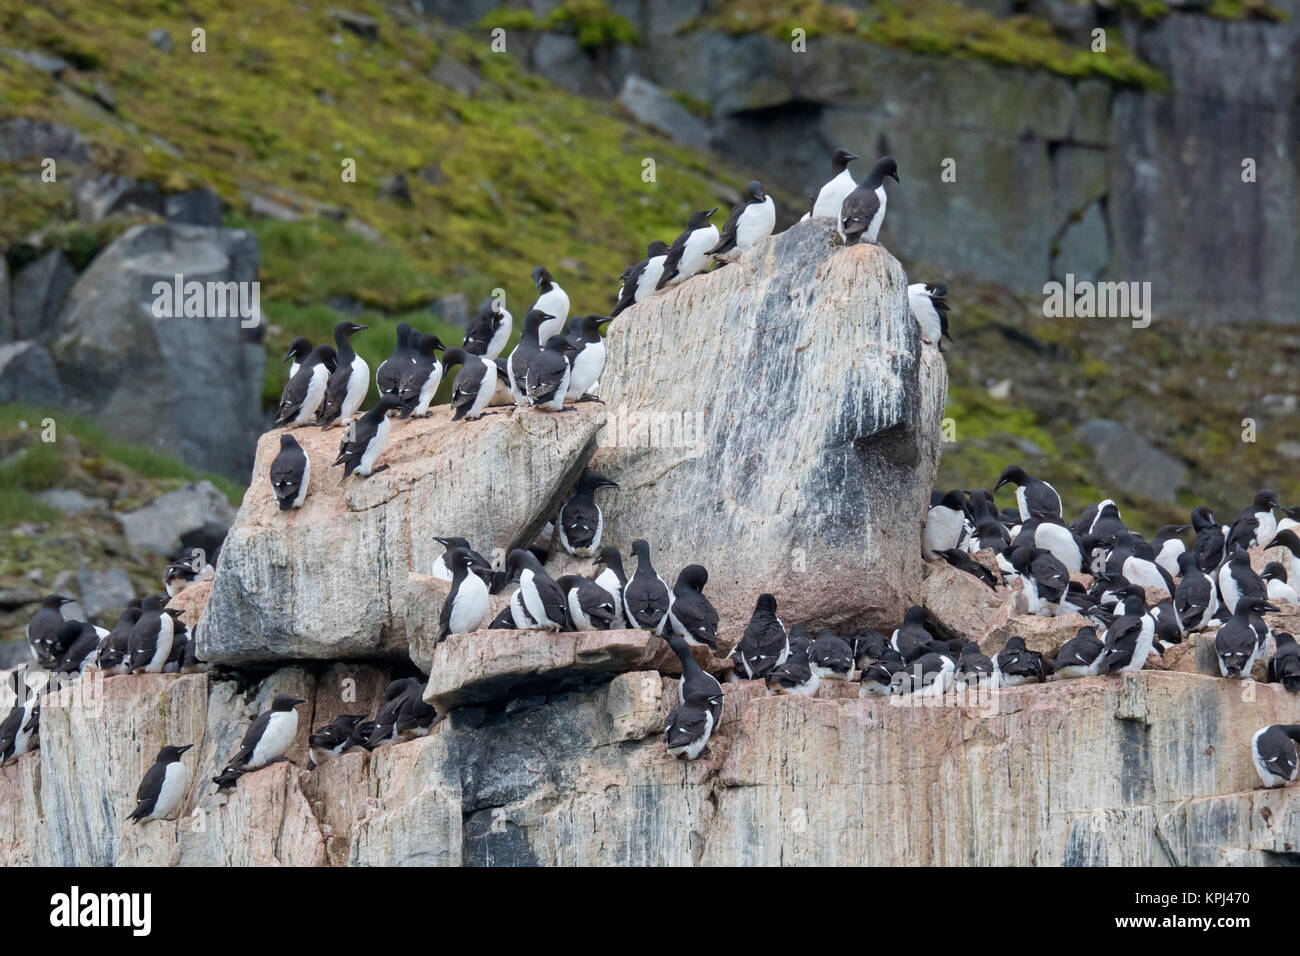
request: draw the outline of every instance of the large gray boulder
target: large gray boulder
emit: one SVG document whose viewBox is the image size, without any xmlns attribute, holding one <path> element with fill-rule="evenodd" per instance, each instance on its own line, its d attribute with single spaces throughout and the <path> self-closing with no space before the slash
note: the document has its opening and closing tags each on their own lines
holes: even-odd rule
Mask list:
<svg viewBox="0 0 1300 956">
<path fill-rule="evenodd" d="M 256 239 L 250 232 L 177 224 L 133 226 L 102 252 L 76 283 L 68 298 L 52 351 L 73 407 L 94 417 L 121 438 L 178 453 L 188 464 L 243 479 L 247 476 L 262 420 L 261 399 L 265 353 L 256 338 L 259 330 L 242 328 L 240 317 L 155 317 L 155 283 L 171 284 L 178 273 L 185 282 L 251 283 L 257 280 L 260 256 Z"/>
<path fill-rule="evenodd" d="M 14 275 L 12 294 L 12 320 L 15 339 L 48 341 L 57 334 L 60 311 L 76 277 L 76 272 L 62 249 L 53 249 L 25 266 Z"/>
<path fill-rule="evenodd" d="M 202 480 L 161 495 L 137 509 L 117 515 L 129 544 L 134 548 L 165 557 L 173 557 L 185 546 L 202 548 L 210 554 L 214 554 L 234 520 L 235 512 L 225 495 L 209 481 Z"/>
<path fill-rule="evenodd" d="M 829 219 L 802 223 L 746 252 L 737 263 L 687 281 L 628 310 L 611 325 L 601 393 L 609 412 L 595 466 L 621 486 L 602 500 L 605 518 L 604 542 L 626 551 L 636 537 L 650 540 L 656 570 L 671 582 L 685 564 L 702 563 L 711 575 L 706 592 L 721 614 L 720 638 L 737 641 L 760 592 L 775 593 L 783 621 L 832 626 L 898 620 L 920 583 L 919 533 L 937 466 L 947 375 L 942 356 L 923 345 L 907 304 L 904 270 L 882 245 L 843 247 Z"/>
<path fill-rule="evenodd" d="M 24 341 L 0 345 L 0 403 L 21 402 L 39 406 L 59 406 L 65 401 L 65 394 L 59 381 L 56 369 L 46 349 L 36 342 Z"/>
<path fill-rule="evenodd" d="M 342 479 L 342 469 L 332 467 L 343 430 L 296 429 L 293 433 L 311 460 L 310 492 L 301 509 L 281 513 L 269 485 L 269 468 L 280 447 L 280 431 L 267 432 L 259 441 L 252 482 L 222 549 L 199 646 L 202 659 L 225 664 L 282 659 L 341 659 L 407 655 L 407 590 L 411 573 L 426 574 L 443 549 L 434 536 L 462 536 L 491 561 L 502 562 L 508 549 L 530 541 L 558 506 L 556 496 L 571 485 L 593 449 L 606 411 L 599 403 L 584 403 L 565 413 L 502 409 L 472 423 L 452 422 L 449 405 L 435 406 L 430 419 L 397 421 L 381 461 L 390 467 L 370 478 Z M 432 602 L 411 624 L 426 630 L 438 620 Z"/>
<path fill-rule="evenodd" d="M 1179 460 L 1155 447 L 1145 438 L 1127 426 L 1115 421 L 1094 418 L 1083 422 L 1076 430 L 1077 436 L 1092 449 L 1102 476 L 1107 484 L 1156 502 L 1173 503 L 1187 474 L 1187 467 Z"/>
</svg>

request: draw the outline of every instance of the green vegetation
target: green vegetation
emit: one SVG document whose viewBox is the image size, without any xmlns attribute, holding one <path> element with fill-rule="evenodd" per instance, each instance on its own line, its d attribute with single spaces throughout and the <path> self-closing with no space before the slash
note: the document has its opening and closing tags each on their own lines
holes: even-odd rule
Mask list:
<svg viewBox="0 0 1300 956">
<path fill-rule="evenodd" d="M 1110 34 L 1105 53 L 1093 53 L 1089 47 L 1079 48 L 1056 34 L 1047 20 L 1024 13 L 1005 18 L 948 0 L 874 0 L 861 10 L 820 0 L 715 0 L 705 14 L 682 29 L 704 29 L 736 34 L 762 32 L 788 40 L 796 27 L 805 30 L 808 37 L 827 36 L 855 37 L 883 46 L 924 54 L 977 60 L 1032 70 L 1044 70 L 1074 78 L 1100 78 L 1122 86 L 1161 90 L 1168 84 L 1164 77 Z"/>
<path fill-rule="evenodd" d="M 630 21 L 613 11 L 605 0 L 566 0 L 540 19 L 529 9 L 502 8 L 488 14 L 478 23 L 481 28 L 487 30 L 502 28 L 508 31 L 548 31 L 568 33 L 574 36 L 581 47 L 591 52 L 619 45 L 636 45 L 641 39 Z"/>
</svg>

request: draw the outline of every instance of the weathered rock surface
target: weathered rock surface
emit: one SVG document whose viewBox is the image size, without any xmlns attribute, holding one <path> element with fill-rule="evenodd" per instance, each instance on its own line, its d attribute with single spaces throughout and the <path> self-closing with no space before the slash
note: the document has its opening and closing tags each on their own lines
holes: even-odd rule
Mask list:
<svg viewBox="0 0 1300 956">
<path fill-rule="evenodd" d="M 1109 420 L 1093 418 L 1083 422 L 1076 430 L 1076 435 L 1091 448 L 1106 486 L 1137 494 L 1156 502 L 1173 502 L 1187 474 L 1187 466 L 1170 455 L 1160 450 L 1126 425 Z"/>
<path fill-rule="evenodd" d="M 571 483 L 593 449 L 605 408 L 598 403 L 581 403 L 575 411 L 554 414 L 531 409 L 498 412 L 473 423 L 452 423 L 449 406 L 435 406 L 430 419 L 396 422 L 382 460 L 390 467 L 368 479 L 356 476 L 342 483 L 342 468 L 332 468 L 343 429 L 299 428 L 293 433 L 311 459 L 311 489 L 302 509 L 281 513 L 269 486 L 269 467 L 279 448 L 279 431 L 261 437 L 252 482 L 221 552 L 199 654 L 206 660 L 223 663 L 292 658 L 348 658 L 405 655 L 409 643 L 404 613 L 410 572 L 426 573 L 443 549 L 434 536 L 461 535 L 490 560 L 502 560 L 507 549 L 531 540 L 558 506 L 554 495 Z M 440 603 L 427 607 L 420 626 L 436 625 Z"/>
<path fill-rule="evenodd" d="M 211 482 L 204 480 L 187 485 L 162 495 L 138 509 L 118 515 L 128 542 L 134 547 L 165 557 L 174 557 L 184 547 L 201 547 L 210 555 L 215 554 L 235 517 L 235 512 L 225 495 Z"/>
<path fill-rule="evenodd" d="M 73 286 L 51 350 L 71 405 L 93 416 L 121 438 L 177 452 L 191 465 L 242 479 L 248 475 L 254 442 L 262 427 L 261 396 L 265 356 L 254 329 L 243 329 L 239 316 L 160 318 L 153 313 L 155 282 L 171 284 L 178 273 L 188 282 L 256 282 L 260 258 L 256 238 L 249 232 L 175 224 L 131 227 L 103 251 Z"/>
<path fill-rule="evenodd" d="M 621 485 L 604 499 L 605 541 L 626 551 L 638 536 L 650 540 L 655 567 L 670 583 L 685 564 L 701 563 L 711 574 L 706 592 L 719 611 L 724 640 L 737 641 L 760 591 L 774 592 L 782 619 L 834 626 L 860 620 L 897 621 L 920 580 L 919 531 L 937 465 L 939 429 L 946 394 L 946 366 L 936 350 L 923 349 L 906 301 L 906 276 L 887 250 L 874 244 L 843 248 L 829 222 L 801 223 L 750 250 L 734 265 L 692 279 L 632 308 L 611 325 L 602 394 L 610 413 L 594 466 Z"/>
<path fill-rule="evenodd" d="M 47 350 L 37 342 L 25 341 L 0 345 L 0 402 L 23 402 L 39 406 L 58 406 L 65 400 L 65 394 L 59 381 L 55 367 Z"/>
</svg>

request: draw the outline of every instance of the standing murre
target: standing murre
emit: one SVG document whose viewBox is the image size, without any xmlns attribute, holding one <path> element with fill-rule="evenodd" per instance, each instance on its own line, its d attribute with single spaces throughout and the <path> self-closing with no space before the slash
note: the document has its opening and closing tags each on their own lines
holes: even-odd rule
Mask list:
<svg viewBox="0 0 1300 956">
<path fill-rule="evenodd" d="M 701 565 L 693 564 L 681 569 L 673 589 L 673 598 L 669 606 L 668 619 L 672 631 L 680 635 L 689 645 L 706 646 L 716 651 L 719 616 L 709 600 L 701 593 L 708 580 L 707 570 Z"/>
<path fill-rule="evenodd" d="M 40 695 L 26 683 L 24 677 L 20 681 L 24 697 L 11 707 L 4 721 L 0 723 L 0 766 L 6 765 L 27 753 L 39 749 Z"/>
<path fill-rule="evenodd" d="M 657 240 L 648 244 L 646 258 L 632 266 L 626 271 L 616 303 L 609 314 L 611 318 L 616 317 L 632 305 L 653 295 L 657 288 L 670 247 L 664 242 Z"/>
<path fill-rule="evenodd" d="M 1274 548 L 1284 548 L 1289 554 L 1288 580 L 1300 585 L 1300 537 L 1295 530 L 1286 529 L 1278 532 L 1265 546 L 1265 550 L 1270 550 Z"/>
<path fill-rule="evenodd" d="M 344 480 L 355 472 L 366 478 L 386 469 L 389 465 L 375 466 L 387 443 L 392 425 L 387 416 L 387 411 L 401 406 L 401 400 L 394 394 L 386 393 L 381 396 L 377 405 L 350 425 L 343 434 L 338 456 L 332 465 L 344 465 Z"/>
<path fill-rule="evenodd" d="M 935 345 L 942 352 L 942 337 L 951 340 L 948 317 L 949 307 L 945 298 L 948 290 L 946 283 L 940 282 L 935 284 L 918 283 L 910 284 L 907 288 L 910 310 L 920 329 L 923 343 Z"/>
<path fill-rule="evenodd" d="M 1249 552 L 1240 546 L 1230 552 L 1228 561 L 1221 566 L 1216 577 L 1218 584 L 1220 602 L 1228 614 L 1235 614 L 1239 600 L 1245 597 L 1267 600 L 1267 587 L 1251 567 Z"/>
<path fill-rule="evenodd" d="M 758 597 L 755 608 L 739 642 L 733 650 L 731 656 L 736 666 L 736 671 L 750 679 L 764 678 L 776 667 L 784 663 L 789 655 L 789 640 L 785 627 L 776 613 L 777 607 L 775 597 L 767 592 Z"/>
<path fill-rule="evenodd" d="M 337 420 L 347 425 L 355 416 L 368 394 L 370 374 L 368 363 L 356 353 L 351 343 L 352 335 L 368 327 L 347 321 L 336 323 L 334 331 L 337 359 L 337 365 L 328 380 L 324 399 L 317 414 L 316 420 L 324 428 L 329 428 Z"/>
<path fill-rule="evenodd" d="M 575 630 L 581 631 L 608 630 L 616 626 L 616 608 L 613 596 L 594 581 L 577 575 L 565 575 L 556 580 L 565 595 L 569 616 Z"/>
<path fill-rule="evenodd" d="M 412 362 L 402 375 L 397 387 L 397 393 L 403 405 L 402 418 L 415 417 L 420 418 L 429 416 L 429 408 L 442 380 L 443 366 L 436 352 L 445 350 L 437 335 L 427 334 L 418 337 Z"/>
<path fill-rule="evenodd" d="M 717 210 L 715 208 L 693 212 L 689 218 L 687 228 L 674 241 L 664 262 L 662 274 L 656 285 L 656 289 L 663 289 L 669 285 L 678 283 L 708 269 L 711 261 L 707 252 L 717 244 L 719 237 L 718 229 L 708 221 Z"/>
<path fill-rule="evenodd" d="M 369 749 L 427 736 L 437 718 L 436 710 L 423 700 L 424 682 L 417 677 L 393 680 L 385 690 L 385 703 L 380 707 L 366 740 L 365 746 Z"/>
<path fill-rule="evenodd" d="M 562 333 L 568 318 L 570 307 L 570 300 L 565 290 L 556 283 L 546 268 L 538 265 L 532 272 L 531 276 L 539 294 L 529 311 L 540 311 L 547 318 L 539 325 L 538 338 L 540 347 L 544 348 L 551 337 Z"/>
<path fill-rule="evenodd" d="M 656 572 L 651 563 L 649 543 L 643 539 L 638 539 L 633 542 L 632 550 L 638 561 L 636 570 L 626 584 L 623 594 L 624 613 L 631 627 L 648 630 L 657 635 L 663 636 L 672 599 L 672 594 L 664 581 Z"/>
<path fill-rule="evenodd" d="M 1245 679 L 1250 678 L 1256 660 L 1263 649 L 1257 632 L 1251 621 L 1252 616 L 1266 611 L 1277 612 L 1277 608 L 1261 598 L 1247 596 L 1239 599 L 1232 617 L 1216 631 L 1214 639 L 1214 647 L 1221 674 L 1224 678 Z"/>
<path fill-rule="evenodd" d="M 291 380 L 298 372 L 302 364 L 311 353 L 313 349 L 312 343 L 306 337 L 300 336 L 293 340 L 284 356 L 283 363 L 291 363 L 288 376 Z"/>
<path fill-rule="evenodd" d="M 192 583 L 211 580 L 215 574 L 212 565 L 207 562 L 205 552 L 199 548 L 190 548 L 169 564 L 164 578 L 165 590 L 169 597 L 174 597 Z"/>
<path fill-rule="evenodd" d="M 1158 530 L 1150 545 L 1155 555 L 1154 561 L 1172 577 L 1176 578 L 1180 574 L 1178 560 L 1180 555 L 1186 552 L 1186 546 L 1179 536 L 1189 529 L 1189 525 L 1165 525 Z"/>
<path fill-rule="evenodd" d="M 597 399 L 589 392 L 597 383 L 604 369 L 606 356 L 606 347 L 600 333 L 600 326 L 610 320 L 608 316 L 590 314 L 583 317 L 574 317 L 571 323 L 568 341 L 570 347 L 572 371 L 565 398 L 569 401 L 593 401 Z"/>
<path fill-rule="evenodd" d="M 100 669 L 107 676 L 128 672 L 129 668 L 129 641 L 135 625 L 142 612 L 140 607 L 128 607 L 123 610 L 110 634 L 101 641 L 97 656 Z"/>
<path fill-rule="evenodd" d="M 1058 519 L 1063 518 L 1063 509 L 1060 496 L 1050 484 L 1042 479 L 1028 475 L 1018 466 L 1008 466 L 1003 471 L 993 490 L 996 491 L 1005 485 L 1012 484 L 1016 486 L 1016 498 L 1021 520 L 1027 520 L 1031 517 L 1044 517 Z"/>
<path fill-rule="evenodd" d="M 1123 612 L 1104 632 L 1104 652 L 1098 667 L 1098 674 L 1108 674 L 1116 672 L 1136 672 L 1142 670 L 1154 646 L 1155 622 L 1147 610 L 1143 588 L 1129 584 L 1121 590 Z"/>
<path fill-rule="evenodd" d="M 308 493 L 310 474 L 310 460 L 292 434 L 286 432 L 281 436 L 280 449 L 270 466 L 269 479 L 280 510 L 285 511 L 301 507 Z"/>
<path fill-rule="evenodd" d="M 602 568 L 599 574 L 594 578 L 594 582 L 608 592 L 614 598 L 616 623 L 612 627 L 622 627 L 625 620 L 623 610 L 623 593 L 627 581 L 620 552 L 616 547 L 606 546 L 601 549 L 593 563 Z"/>
<path fill-rule="evenodd" d="M 934 638 L 928 628 L 929 614 L 922 605 L 915 605 L 909 607 L 900 626 L 893 631 L 890 637 L 890 646 L 902 656 L 905 661 L 909 661 L 920 655 Z"/>
<path fill-rule="evenodd" d="M 130 668 L 133 672 L 160 673 L 171 653 L 174 629 L 174 622 L 171 616 L 164 612 L 162 604 L 157 596 L 151 595 L 143 599 L 141 606 L 141 614 L 134 627 L 128 648 Z"/>
<path fill-rule="evenodd" d="M 722 696 L 720 692 L 712 696 L 701 693 L 694 693 L 687 696 L 683 703 L 669 713 L 665 721 L 663 732 L 669 756 L 691 760 L 697 759 L 704 750 L 716 727 L 714 713 L 720 711 Z"/>
<path fill-rule="evenodd" d="M 463 366 L 454 378 L 450 404 L 454 410 L 453 421 L 474 421 L 483 416 L 497 391 L 498 367 L 493 359 L 477 355 L 460 348 L 450 348 L 443 355 L 444 368 L 449 369 L 458 364 Z"/>
<path fill-rule="evenodd" d="M 761 182 L 754 179 L 747 184 L 745 196 L 733 206 L 716 243 L 706 254 L 724 261 L 729 261 L 771 234 L 775 224 L 775 208 L 772 198 L 764 192 Z"/>
<path fill-rule="evenodd" d="M 154 763 L 145 774 L 136 792 L 136 807 L 128 817 L 133 824 L 168 818 L 181 807 L 190 778 L 189 770 L 181 760 L 181 756 L 194 745 L 188 744 L 180 746 L 165 745 L 161 748 Z"/>
<path fill-rule="evenodd" d="M 944 493 L 936 489 L 931 494 L 931 505 L 925 518 L 922 530 L 922 558 L 928 561 L 936 560 L 939 551 L 955 549 L 960 545 L 964 537 L 964 528 L 967 515 L 967 505 L 965 496 L 960 490 L 952 490 Z"/>
<path fill-rule="evenodd" d="M 317 347 L 303 363 L 296 375 L 287 383 L 282 393 L 281 401 L 274 424 L 278 427 L 297 427 L 312 423 L 325 397 L 328 382 L 335 365 L 336 352 L 332 346 L 322 345 Z"/>
<path fill-rule="evenodd" d="M 58 644 L 58 632 L 64 621 L 61 609 L 64 605 L 74 603 L 75 599 L 57 594 L 51 594 L 43 598 L 40 606 L 28 623 L 26 630 L 28 642 L 34 659 L 43 667 L 49 668 L 55 664 L 66 649 Z"/>
<path fill-rule="evenodd" d="M 59 642 L 66 647 L 63 653 L 52 669 L 56 673 L 70 674 L 84 671 L 86 667 L 96 664 L 98 651 L 103 637 L 107 637 L 110 632 L 105 632 L 102 636 L 96 628 L 87 622 L 77 621 L 67 621 L 60 628 Z"/>
<path fill-rule="evenodd" d="M 550 631 L 564 631 L 568 620 L 567 599 L 565 593 L 543 568 L 535 555 L 523 549 L 515 549 L 508 554 L 506 568 L 512 577 L 518 577 L 520 584 L 518 594 L 524 609 L 539 629 Z"/>
<path fill-rule="evenodd" d="M 682 667 L 682 677 L 678 686 L 680 704 L 693 694 L 699 694 L 717 701 L 712 705 L 715 726 L 720 722 L 723 693 L 721 684 L 715 677 L 704 670 L 694 658 L 689 644 L 678 634 L 670 633 L 664 638 L 677 657 Z"/>
<path fill-rule="evenodd" d="M 1267 680 L 1271 683 L 1282 683 L 1289 693 L 1300 693 L 1300 646 L 1293 635 L 1283 632 L 1275 634 L 1275 651 L 1267 666 Z"/>
<path fill-rule="evenodd" d="M 811 201 L 810 217 L 832 217 L 838 224 L 843 202 L 858 186 L 848 169 L 848 165 L 860 157 L 845 149 L 839 148 L 833 152 L 831 159 L 832 178 L 820 189 L 816 197 L 810 197 Z"/>
<path fill-rule="evenodd" d="M 1024 587 L 1024 594 L 1030 614 L 1045 616 L 1057 615 L 1060 603 L 1067 593 L 1070 581 L 1068 569 L 1046 549 L 1021 547 L 1012 551 L 1009 561 L 1019 575 Z"/>
<path fill-rule="evenodd" d="M 220 774 L 212 779 L 221 790 L 233 786 L 244 773 L 261 768 L 284 759 L 296 736 L 298 721 L 296 706 L 307 701 L 287 693 L 275 695 L 269 710 L 259 715 L 252 723 L 242 739 L 240 747 Z"/>
<path fill-rule="evenodd" d="M 473 558 L 468 550 L 456 547 L 447 554 L 446 562 L 453 575 L 452 585 L 441 611 L 439 632 L 435 643 L 439 643 L 451 634 L 471 633 L 482 627 L 490 619 L 488 586 L 472 568 Z"/>
<path fill-rule="evenodd" d="M 414 360 L 412 344 L 412 328 L 408 322 L 399 322 L 396 328 L 396 339 L 393 352 L 376 369 L 376 385 L 381 397 L 386 394 L 396 394 L 407 367 Z"/>
<path fill-rule="evenodd" d="M 839 231 L 847 245 L 853 245 L 864 239 L 869 243 L 876 243 L 880 228 L 884 221 L 887 203 L 884 181 L 886 177 L 891 177 L 898 181 L 897 165 L 891 157 L 885 156 L 878 161 L 866 179 L 853 190 L 843 201 L 839 216 Z"/>
<path fill-rule="evenodd" d="M 448 564 L 451 552 L 456 549 L 462 549 L 469 554 L 471 571 L 476 574 L 491 588 L 494 582 L 494 574 L 491 564 L 478 552 L 473 549 L 465 538 L 456 536 L 435 536 L 434 540 L 443 546 L 445 550 L 432 561 L 430 575 L 437 579 L 450 582 L 455 578 Z"/>
<path fill-rule="evenodd" d="M 1258 730 L 1252 739 L 1251 749 L 1253 762 L 1264 788 L 1284 787 L 1295 779 L 1300 765 L 1297 750 L 1297 743 L 1300 739 L 1300 725 L 1271 725 Z"/>
<path fill-rule="evenodd" d="M 982 653 L 977 642 L 968 640 L 961 650 L 955 670 L 955 686 L 960 691 L 973 690 L 992 687 L 995 669 L 992 659 Z"/>
<path fill-rule="evenodd" d="M 488 297 L 481 302 L 475 315 L 470 322 L 461 348 L 466 352 L 493 361 L 501 354 L 513 330 L 513 316 L 495 297 Z"/>
<path fill-rule="evenodd" d="M 585 469 L 580 477 L 573 495 L 561 508 L 558 518 L 559 539 L 565 551 L 572 555 L 580 557 L 590 557 L 599 551 L 604 524 L 602 512 L 594 497 L 597 490 L 604 488 L 618 488 L 617 484 L 595 470 Z"/>
<path fill-rule="evenodd" d="M 1225 554 L 1226 535 L 1225 530 L 1218 522 L 1213 512 L 1207 507 L 1202 505 L 1193 509 L 1190 516 L 1192 527 L 1196 534 L 1192 550 L 1197 568 L 1205 574 L 1215 574 Z"/>
<path fill-rule="evenodd" d="M 542 346 L 539 337 L 540 328 L 551 318 L 537 310 L 532 310 L 525 316 L 523 333 L 519 343 L 509 356 L 508 367 L 512 392 L 517 407 L 537 407 L 561 412 L 568 388 L 572 370 L 568 355 L 571 349 L 563 337 L 552 337 Z"/>
<path fill-rule="evenodd" d="M 1247 549 L 1257 547 L 1271 539 L 1277 529 L 1277 522 L 1271 510 L 1279 506 L 1276 493 L 1268 489 L 1258 492 L 1253 500 L 1252 505 L 1242 511 L 1230 529 L 1227 541 L 1227 549 L 1230 553 L 1236 544 Z"/>
</svg>

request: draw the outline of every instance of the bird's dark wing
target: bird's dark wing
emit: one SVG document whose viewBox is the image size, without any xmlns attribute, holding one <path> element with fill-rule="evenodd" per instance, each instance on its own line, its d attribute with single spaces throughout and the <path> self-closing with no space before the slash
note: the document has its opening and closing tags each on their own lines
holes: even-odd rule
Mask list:
<svg viewBox="0 0 1300 956">
<path fill-rule="evenodd" d="M 588 499 L 575 498 L 566 503 L 561 510 L 560 519 L 568 542 L 573 546 L 586 547 L 593 541 L 600 518 L 600 513 L 594 502 Z"/>
<path fill-rule="evenodd" d="M 663 289 L 673 277 L 677 276 L 679 265 L 692 230 L 688 228 L 675 239 L 666 256 L 662 275 L 656 285 L 656 289 Z"/>
<path fill-rule="evenodd" d="M 556 353 L 544 351 L 528 364 L 527 393 L 536 404 L 543 404 L 553 399 L 563 382 L 569 368 L 568 363 L 563 356 Z M 516 381 L 519 373 L 516 369 Z"/>
<path fill-rule="evenodd" d="M 844 200 L 841 207 L 841 228 L 848 244 L 852 244 L 868 229 L 871 222 L 878 212 L 880 207 L 879 198 L 873 189 L 869 189 L 863 184 L 854 189 Z"/>
<path fill-rule="evenodd" d="M 277 425 L 286 423 L 296 416 L 307 396 L 314 369 L 314 366 L 305 364 L 300 367 L 298 372 L 286 385 L 283 392 L 276 420 Z"/>
<path fill-rule="evenodd" d="M 635 294 L 639 281 L 649 262 L 647 258 L 630 267 L 625 273 L 619 298 L 610 313 L 611 318 L 616 316 L 635 303 Z"/>
<path fill-rule="evenodd" d="M 733 206 L 720 235 L 718 243 L 709 251 L 708 255 L 716 255 L 727 252 L 735 246 L 738 226 L 741 216 L 748 207 L 749 203 L 743 200 Z"/>
<path fill-rule="evenodd" d="M 252 723 L 242 739 L 240 748 L 230 762 L 233 766 L 242 766 L 250 759 L 257 744 L 269 723 L 273 711 L 266 711 L 258 716 Z"/>
</svg>

